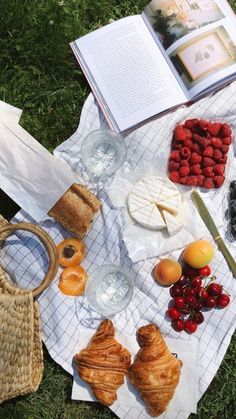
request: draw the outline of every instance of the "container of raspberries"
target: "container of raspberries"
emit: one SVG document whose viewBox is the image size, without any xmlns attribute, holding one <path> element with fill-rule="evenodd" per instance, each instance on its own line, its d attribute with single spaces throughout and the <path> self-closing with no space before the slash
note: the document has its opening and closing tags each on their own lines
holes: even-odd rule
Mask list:
<svg viewBox="0 0 236 419">
<path fill-rule="evenodd" d="M 174 129 L 169 158 L 168 163 L 168 176 L 171 181 L 178 184 L 190 187 L 199 187 L 207 190 L 219 188 L 224 184 L 225 180 L 228 176 L 229 160 L 232 152 L 231 148 L 232 138 L 232 130 L 229 124 L 222 122 L 194 118 L 186 120 L 176 125 Z"/>
</svg>

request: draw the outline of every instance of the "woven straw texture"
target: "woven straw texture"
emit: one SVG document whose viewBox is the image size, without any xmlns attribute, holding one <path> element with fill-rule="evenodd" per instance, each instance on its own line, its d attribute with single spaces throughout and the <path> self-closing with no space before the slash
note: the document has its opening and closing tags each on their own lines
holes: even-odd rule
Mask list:
<svg viewBox="0 0 236 419">
<path fill-rule="evenodd" d="M 37 390 L 42 378 L 43 364 L 43 359 L 42 344 L 40 336 L 40 329 L 39 308 L 38 303 L 34 301 L 32 292 L 22 290 L 17 288 L 9 282 L 9 277 L 0 265 L 0 368 L 0 403 L 16 396 L 26 394 Z M 0 227 L 9 223 L 0 215 Z M 9 233 L 4 233 L 0 239 L 5 239 Z"/>
</svg>

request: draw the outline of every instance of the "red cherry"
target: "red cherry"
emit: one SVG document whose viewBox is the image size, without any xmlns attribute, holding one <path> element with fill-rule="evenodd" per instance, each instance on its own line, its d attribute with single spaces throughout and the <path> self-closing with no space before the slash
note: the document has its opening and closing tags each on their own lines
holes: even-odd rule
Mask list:
<svg viewBox="0 0 236 419">
<path fill-rule="evenodd" d="M 198 274 L 197 270 L 194 269 L 189 266 L 184 266 L 183 271 L 184 275 L 190 279 L 193 279 L 197 277 L 198 275 Z"/>
<path fill-rule="evenodd" d="M 174 300 L 174 304 L 175 308 L 180 309 L 184 308 L 185 304 L 185 299 L 183 297 L 179 296 L 177 297 L 175 297 Z"/>
<path fill-rule="evenodd" d="M 193 296 L 195 296 L 195 292 L 194 288 L 185 288 L 184 291 L 184 297 Z"/>
<path fill-rule="evenodd" d="M 222 285 L 215 283 L 211 283 L 207 288 L 207 293 L 208 291 L 209 295 L 214 296 L 218 296 L 223 293 L 222 292 L 223 288 Z"/>
<path fill-rule="evenodd" d="M 180 332 L 183 330 L 184 330 L 184 321 L 180 319 L 176 319 L 172 321 L 171 324 L 172 327 L 175 331 Z"/>
<path fill-rule="evenodd" d="M 187 319 L 184 324 L 184 329 L 187 333 L 191 334 L 195 332 L 197 329 L 197 324 L 194 320 L 190 319 Z"/>
<path fill-rule="evenodd" d="M 166 313 L 170 319 L 174 320 L 179 318 L 181 314 L 176 308 L 172 307 L 173 308 L 169 308 Z"/>
<path fill-rule="evenodd" d="M 187 307 L 194 308 L 198 306 L 198 302 L 196 298 L 196 297 L 189 295 L 191 296 L 187 296 L 185 299 L 185 303 L 189 306 Z"/>
<path fill-rule="evenodd" d="M 200 277 L 198 277 L 194 279 L 191 281 L 191 287 L 194 288 L 201 287 L 202 285 L 202 281 Z"/>
<path fill-rule="evenodd" d="M 184 287 L 188 282 L 188 280 L 186 276 L 184 275 L 182 275 L 180 279 L 176 282 L 176 284 L 181 286 Z"/>
<path fill-rule="evenodd" d="M 208 266 L 204 266 L 206 267 L 203 267 L 198 270 L 198 274 L 201 276 L 206 277 L 210 275 L 211 273 L 211 268 Z"/>
<path fill-rule="evenodd" d="M 230 297 L 226 294 L 222 294 L 218 296 L 217 301 L 217 306 L 220 308 L 225 308 L 230 302 Z"/>
<path fill-rule="evenodd" d="M 200 298 L 200 294 L 202 289 L 202 287 L 198 286 L 200 287 L 195 287 L 193 288 L 195 292 L 194 296 L 198 299 Z"/>
<path fill-rule="evenodd" d="M 198 311 L 199 312 L 195 312 L 192 317 L 192 318 L 197 324 L 201 324 L 204 320 L 204 316 L 203 316 L 202 312 Z"/>
<path fill-rule="evenodd" d="M 190 308 L 186 307 L 185 306 L 182 310 L 181 308 L 181 314 L 186 315 L 188 315 L 190 312 L 191 311 Z"/>
<path fill-rule="evenodd" d="M 204 304 L 204 307 L 211 308 L 217 307 L 216 306 L 216 298 L 213 296 L 208 296 L 206 300 L 205 300 L 203 304 Z"/>
<path fill-rule="evenodd" d="M 174 284 L 170 289 L 170 295 L 174 298 L 178 296 L 182 296 L 183 294 L 183 289 L 180 285 Z"/>
<path fill-rule="evenodd" d="M 200 294 L 201 300 L 206 300 L 207 299 L 209 295 L 205 288 L 203 288 L 200 290 Z"/>
</svg>

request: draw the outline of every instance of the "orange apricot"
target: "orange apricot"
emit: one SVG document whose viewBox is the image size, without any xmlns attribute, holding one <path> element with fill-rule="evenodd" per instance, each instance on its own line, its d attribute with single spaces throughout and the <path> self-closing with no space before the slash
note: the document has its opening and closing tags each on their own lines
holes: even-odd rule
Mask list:
<svg viewBox="0 0 236 419">
<path fill-rule="evenodd" d="M 74 296 L 78 296 L 82 294 L 84 292 L 86 283 L 87 277 L 86 271 L 80 266 L 76 265 L 77 266 L 73 266 L 65 268 L 62 272 L 60 276 L 60 278 L 58 286 L 62 293 L 66 295 Z"/>
<path fill-rule="evenodd" d="M 173 260 L 168 258 L 165 258 L 159 261 L 155 267 L 154 272 L 154 274 L 156 281 L 163 285 L 171 285 L 178 281 L 180 278 L 182 274 L 182 269 L 181 265 L 177 262 Z"/>
<path fill-rule="evenodd" d="M 212 245 L 206 240 L 198 240 L 196 241 L 191 243 L 184 249 L 183 254 L 183 258 L 186 263 L 190 266 L 196 269 L 199 269 L 203 267 L 208 265 L 210 263 L 214 256 L 214 249 Z"/>
<path fill-rule="evenodd" d="M 75 265 L 79 265 L 84 258 L 85 252 L 85 248 L 84 244 L 81 240 L 73 238 L 69 238 L 64 240 L 57 245 L 58 256 L 59 260 L 59 264 L 64 267 L 74 266 Z"/>
</svg>

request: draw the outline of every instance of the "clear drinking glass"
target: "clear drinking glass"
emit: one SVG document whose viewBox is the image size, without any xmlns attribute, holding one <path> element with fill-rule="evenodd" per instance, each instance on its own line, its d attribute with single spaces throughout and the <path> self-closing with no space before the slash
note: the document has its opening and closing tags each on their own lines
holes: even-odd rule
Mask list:
<svg viewBox="0 0 236 419">
<path fill-rule="evenodd" d="M 81 148 L 81 157 L 84 165 L 87 169 L 94 177 L 99 178 L 105 178 L 110 176 L 116 172 L 123 164 L 126 158 L 126 146 L 123 137 L 117 133 L 109 129 L 97 129 L 87 135 L 82 143 Z"/>
<path fill-rule="evenodd" d="M 130 273 L 126 273 L 123 269 L 113 265 L 104 265 L 89 276 L 86 285 L 85 296 L 94 310 L 106 317 L 111 316 L 125 309 L 130 302 L 133 294 L 134 284 L 132 276 Z"/>
</svg>

